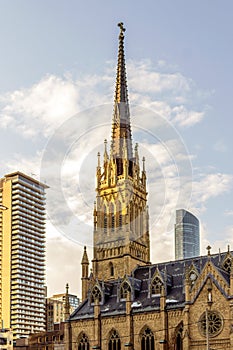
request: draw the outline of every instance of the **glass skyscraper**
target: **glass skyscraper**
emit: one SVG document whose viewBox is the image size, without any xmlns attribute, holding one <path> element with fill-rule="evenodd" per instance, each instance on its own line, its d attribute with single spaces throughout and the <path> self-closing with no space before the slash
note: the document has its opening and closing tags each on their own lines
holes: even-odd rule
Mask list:
<svg viewBox="0 0 233 350">
<path fill-rule="evenodd" d="M 199 221 L 193 214 L 189 212 L 184 209 L 180 209 L 176 211 L 175 236 L 175 260 L 194 257 L 200 255 L 200 240 L 199 225 Z"/>
</svg>

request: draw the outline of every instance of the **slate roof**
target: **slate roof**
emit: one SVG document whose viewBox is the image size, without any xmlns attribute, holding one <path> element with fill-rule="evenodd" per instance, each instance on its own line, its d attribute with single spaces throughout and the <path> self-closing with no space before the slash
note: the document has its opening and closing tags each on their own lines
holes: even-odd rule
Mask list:
<svg viewBox="0 0 233 350">
<path fill-rule="evenodd" d="M 159 310 L 160 306 L 160 295 L 150 295 L 150 284 L 154 273 L 158 270 L 164 281 L 168 281 L 165 285 L 166 289 L 166 299 L 167 309 L 182 308 L 185 306 L 185 290 L 184 292 L 185 274 L 186 270 L 193 264 L 198 273 L 202 271 L 208 259 L 208 257 L 229 285 L 230 279 L 229 273 L 222 269 L 222 265 L 227 253 L 224 253 L 214 254 L 210 256 L 203 256 L 192 258 L 136 267 L 130 276 L 126 277 L 132 286 L 134 286 L 134 295 L 131 306 L 133 313 Z M 125 314 L 125 300 L 120 300 L 119 295 L 119 291 L 121 283 L 124 279 L 110 280 L 106 283 L 100 282 L 100 285 L 104 286 L 105 294 L 104 302 L 100 303 L 101 316 L 112 316 L 121 314 Z M 84 301 L 73 313 L 70 317 L 70 320 L 88 319 L 93 318 L 94 307 L 90 302 L 90 298 Z"/>
</svg>

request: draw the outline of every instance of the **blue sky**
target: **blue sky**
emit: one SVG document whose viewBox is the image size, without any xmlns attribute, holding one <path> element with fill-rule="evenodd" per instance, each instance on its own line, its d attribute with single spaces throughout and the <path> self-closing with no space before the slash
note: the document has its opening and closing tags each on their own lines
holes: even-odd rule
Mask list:
<svg viewBox="0 0 233 350">
<path fill-rule="evenodd" d="M 146 154 L 149 191 L 153 262 L 174 259 L 172 216 L 176 207 L 184 205 L 198 216 L 202 225 L 202 254 L 206 254 L 205 247 L 210 243 L 214 251 L 226 249 L 226 244 L 232 243 L 233 231 L 233 165 L 231 159 L 233 146 L 232 135 L 233 48 L 231 44 L 233 31 L 232 15 L 233 5 L 231 1 L 148 1 L 144 2 L 122 1 L 32 1 L 0 1 L 1 62 L 0 67 L 0 112 L 1 124 L 0 137 L 2 164 L 2 175 L 14 170 L 21 170 L 46 180 L 51 188 L 48 193 L 48 203 L 56 191 L 55 181 L 51 185 L 53 173 L 41 171 L 41 160 L 56 162 L 58 158 L 51 159 L 52 148 L 59 141 L 58 154 L 62 155 L 60 170 L 62 174 L 62 198 L 67 204 L 67 212 L 57 197 L 55 202 L 60 211 L 51 210 L 48 204 L 49 216 L 54 225 L 48 224 L 47 264 L 47 279 L 50 292 L 62 292 L 67 280 L 71 285 L 71 291 L 76 292 L 79 288 L 79 265 L 84 239 L 76 238 L 76 231 L 85 230 L 80 223 L 87 222 L 86 229 L 92 237 L 91 212 L 94 195 L 95 153 L 103 150 L 102 141 L 106 136 L 109 140 L 117 54 L 118 22 L 123 21 L 126 27 L 125 39 L 129 92 L 129 97 L 132 104 L 132 120 L 134 131 L 134 140 L 141 143 L 140 157 Z M 54 272 L 65 263 L 59 282 L 55 279 Z M 177 202 L 176 193 L 182 193 L 183 203 Z M 148 136 L 150 131 L 154 135 L 154 143 Z M 91 174 L 88 179 L 83 175 L 84 171 Z M 79 221 L 72 220 L 69 210 Z M 190 172 L 188 182 L 184 171 Z M 77 131 L 71 134 L 71 124 Z M 84 196 L 87 206 L 81 202 Z M 63 232 L 65 224 L 69 232 Z M 181 179 L 180 186 L 177 185 L 177 179 Z M 192 192 L 188 187 L 192 182 Z M 78 113 L 76 120 L 71 118 Z M 76 281 L 72 282 L 75 273 Z"/>
</svg>

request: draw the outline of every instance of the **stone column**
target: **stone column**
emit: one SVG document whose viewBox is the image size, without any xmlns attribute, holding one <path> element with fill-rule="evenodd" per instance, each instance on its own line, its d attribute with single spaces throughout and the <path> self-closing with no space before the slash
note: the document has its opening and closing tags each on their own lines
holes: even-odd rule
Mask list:
<svg viewBox="0 0 233 350">
<path fill-rule="evenodd" d="M 131 307 L 131 293 L 129 292 L 127 293 L 126 304 L 126 321 L 127 337 L 125 338 L 124 345 L 127 349 L 131 350 L 134 349 L 134 336 L 133 323 Z"/>
<path fill-rule="evenodd" d="M 230 325 L 230 349 L 233 349 L 233 322 L 231 322 Z M 230 306 L 230 310 L 229 315 L 230 320 L 233 320 L 233 300 L 231 300 L 229 304 Z"/>
<path fill-rule="evenodd" d="M 160 345 L 159 349 L 162 350 L 167 350 L 168 348 L 168 325 L 167 320 L 166 301 L 166 295 L 164 286 L 161 287 L 160 306 L 161 325 L 161 327 L 162 331 L 159 334 L 159 345 Z"/>
<path fill-rule="evenodd" d="M 72 330 L 71 323 L 70 321 L 66 321 L 64 325 L 64 341 L 65 345 L 64 346 L 64 350 L 72 350 Z"/>
<path fill-rule="evenodd" d="M 189 319 L 190 301 L 190 285 L 189 280 L 188 269 L 185 274 L 185 301 L 186 305 L 184 311 L 184 317 L 183 324 L 184 322 L 183 337 L 184 335 L 183 342 L 183 350 L 189 350 L 190 342 L 189 334 L 190 330 L 189 329 Z"/>
<path fill-rule="evenodd" d="M 99 299 L 97 298 L 95 299 L 94 308 L 94 337 L 93 346 L 97 348 L 101 347 L 101 333 L 100 308 Z"/>
</svg>

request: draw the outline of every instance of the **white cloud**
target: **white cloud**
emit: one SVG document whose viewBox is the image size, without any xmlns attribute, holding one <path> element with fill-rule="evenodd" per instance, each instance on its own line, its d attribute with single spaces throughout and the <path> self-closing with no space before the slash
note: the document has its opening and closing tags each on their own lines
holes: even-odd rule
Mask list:
<svg viewBox="0 0 233 350">
<path fill-rule="evenodd" d="M 97 104 L 105 102 L 105 98 L 98 93 L 97 86 L 103 81 L 102 77 L 86 77 L 81 81 L 76 82 L 68 75 L 63 77 L 59 77 L 52 75 L 47 75 L 37 83 L 31 87 L 26 89 L 22 89 L 0 96 L 0 102 L 2 106 L 0 116 L 3 127 L 13 129 L 20 134 L 27 138 L 44 136 L 47 137 L 60 125 L 66 120 L 81 110 Z"/>
<path fill-rule="evenodd" d="M 37 136 L 41 133 L 47 135 L 51 129 L 58 125 L 68 116 L 72 115 L 77 111 L 78 89 L 76 89 L 74 82 L 69 78 L 61 78 L 52 75 L 44 77 L 43 79 L 29 88 L 15 91 L 14 92 L 5 94 L 0 100 L 3 105 L 1 116 L 6 119 L 8 115 L 8 123 L 4 124 L 10 128 L 16 128 L 19 133 L 23 133 L 26 137 Z"/>
<path fill-rule="evenodd" d="M 225 193 L 232 188 L 233 180 L 233 175 L 218 173 L 214 173 L 212 174 L 202 175 L 200 179 L 198 180 L 193 181 L 193 201 L 196 203 L 203 204 L 207 202 L 210 198 L 213 198 L 222 194 Z"/>
<path fill-rule="evenodd" d="M 169 92 L 176 95 L 183 94 L 190 91 L 191 86 L 191 81 L 178 72 L 174 72 L 162 73 L 155 69 L 152 64 L 149 60 L 137 62 L 131 60 L 127 64 L 127 69 L 129 77 L 129 85 L 133 90 L 143 94 L 153 93 L 154 94 Z M 165 65 L 165 61 L 163 65 L 163 69 Z M 161 64 L 158 65 L 161 67 Z"/>
<path fill-rule="evenodd" d="M 187 110 L 187 109 L 185 106 L 181 105 L 182 106 L 177 106 L 173 108 L 171 114 L 174 117 L 170 119 L 175 122 L 177 124 L 181 126 L 190 126 L 194 125 L 198 123 L 202 120 L 204 116 L 204 112 L 203 111 L 201 112 L 191 110 Z"/>
<path fill-rule="evenodd" d="M 226 210 L 224 213 L 225 216 L 233 216 L 233 210 Z"/>
<path fill-rule="evenodd" d="M 46 76 L 29 88 L 23 88 L 0 96 L 1 111 L 0 115 L 2 127 L 11 129 L 28 138 L 32 138 L 44 136 L 47 137 L 60 125 L 66 120 L 76 113 L 84 109 L 106 103 L 112 103 L 114 81 L 112 68 L 107 67 L 106 71 L 101 75 L 86 76 L 78 80 L 74 80 L 69 73 L 62 77 L 52 75 Z M 128 65 L 129 87 L 133 89 L 130 95 L 130 101 L 135 104 L 144 106 L 151 109 L 155 112 L 172 121 L 179 126 L 191 126 L 199 122 L 204 116 L 204 106 L 202 100 L 197 97 L 196 88 L 193 82 L 178 72 L 174 72 L 168 67 L 166 73 L 160 71 L 161 67 L 161 62 L 155 68 L 150 61 L 129 61 Z M 201 105 L 195 110 L 190 102 L 191 98 Z M 162 69 L 165 70 L 165 62 Z"/>
<path fill-rule="evenodd" d="M 228 250 L 228 245 L 232 251 L 233 245 L 233 228 L 232 226 L 230 227 L 225 228 L 223 232 L 221 232 L 221 239 L 222 240 L 218 239 L 211 243 L 212 251 L 213 252 L 218 252 L 219 250 L 223 252 Z"/>
<path fill-rule="evenodd" d="M 10 173 L 11 172 L 20 171 L 39 180 L 40 178 L 40 164 L 42 153 L 43 152 L 39 151 L 35 154 L 37 155 L 26 156 L 23 154 L 17 153 L 17 152 L 13 154 L 11 159 L 8 159 L 6 172 Z M 44 182 L 45 179 L 41 180 Z"/>
<path fill-rule="evenodd" d="M 213 145 L 213 149 L 218 152 L 223 153 L 227 152 L 227 147 L 225 143 L 221 138 L 220 140 L 219 140 Z"/>
</svg>

